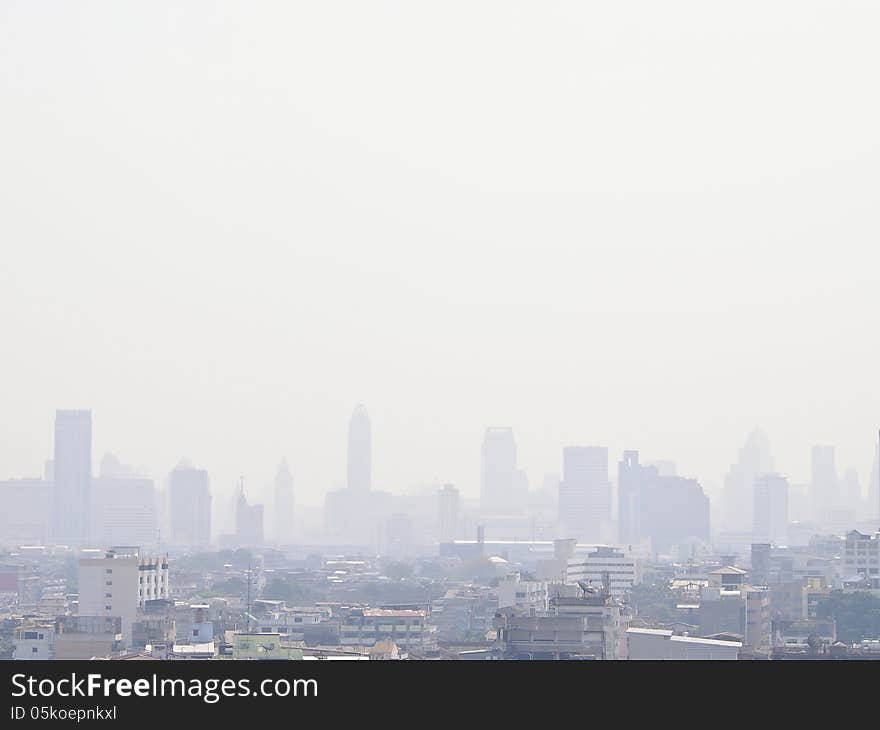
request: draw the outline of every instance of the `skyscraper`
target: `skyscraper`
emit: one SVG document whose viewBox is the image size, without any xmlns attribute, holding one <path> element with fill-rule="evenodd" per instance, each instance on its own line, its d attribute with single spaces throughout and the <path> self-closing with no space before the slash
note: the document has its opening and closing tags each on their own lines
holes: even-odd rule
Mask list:
<svg viewBox="0 0 880 730">
<path fill-rule="evenodd" d="M 646 478 L 641 491 L 639 520 L 642 537 L 650 537 L 652 553 L 667 554 L 676 547 L 695 539 L 707 545 L 710 539 L 710 501 L 697 480 L 678 476 L 660 476 L 655 467 L 647 467 Z"/>
<path fill-rule="evenodd" d="M 90 488 L 92 475 L 91 454 L 92 424 L 90 410 L 57 410 L 55 422 L 54 472 L 52 535 L 54 543 L 72 545 L 86 545 L 89 541 Z"/>
<path fill-rule="evenodd" d="M 623 544 L 629 544 L 638 543 L 641 538 L 640 519 L 640 499 L 642 484 L 644 477 L 644 467 L 639 464 L 639 452 L 631 450 L 623 452 L 623 457 L 618 465 L 618 539 Z"/>
<path fill-rule="evenodd" d="M 169 475 L 169 486 L 168 505 L 171 540 L 174 544 L 190 546 L 208 546 L 211 542 L 211 519 L 212 501 L 207 470 L 197 469 L 185 459 L 179 463 Z"/>
<path fill-rule="evenodd" d="M 358 403 L 349 422 L 347 452 L 347 487 L 352 490 L 359 491 L 369 491 L 371 487 L 371 451 L 372 447 L 371 428 L 371 422 L 364 405 Z"/>
<path fill-rule="evenodd" d="M 563 449 L 563 477 L 559 489 L 559 508 L 560 537 L 573 538 L 588 542 L 602 542 L 610 524 L 611 516 L 611 486 L 608 476 L 607 448 L 595 446 L 570 446 Z"/>
<path fill-rule="evenodd" d="M 754 516 L 753 541 L 757 543 L 770 543 L 785 544 L 787 540 L 788 522 L 789 487 L 787 479 L 779 474 L 769 473 L 757 476 L 754 483 Z"/>
<path fill-rule="evenodd" d="M 836 465 L 835 447 L 831 445 L 816 445 L 812 447 L 811 458 L 812 474 L 810 486 L 810 500 L 814 519 L 821 524 L 830 521 L 832 510 L 837 507 L 838 475 Z"/>
<path fill-rule="evenodd" d="M 458 523 L 459 499 L 459 490 L 455 488 L 452 484 L 445 484 L 439 491 L 440 542 L 451 542 L 456 539 Z"/>
<path fill-rule="evenodd" d="M 294 514 L 294 502 L 293 479 L 288 463 L 285 458 L 279 465 L 275 477 L 274 512 L 274 538 L 276 542 L 282 543 L 291 538 Z"/>
<path fill-rule="evenodd" d="M 236 501 L 235 520 L 235 542 L 240 547 L 258 547 L 264 544 L 264 516 L 263 505 L 259 504 L 250 505 L 245 496 L 242 478 L 239 488 L 239 494 Z"/>
<path fill-rule="evenodd" d="M 521 484 L 521 479 L 517 475 L 517 449 L 512 429 L 508 427 L 491 427 L 486 429 L 482 445 L 481 460 L 481 506 L 483 510 L 496 513 L 508 513 L 515 510 L 518 488 Z"/>
<path fill-rule="evenodd" d="M 743 447 L 739 450 L 737 463 L 732 464 L 726 476 L 722 493 L 722 523 L 727 530 L 749 530 L 753 524 L 753 487 L 755 478 L 760 474 L 773 472 L 774 467 L 768 438 L 762 430 L 756 428 L 749 435 Z"/>
</svg>

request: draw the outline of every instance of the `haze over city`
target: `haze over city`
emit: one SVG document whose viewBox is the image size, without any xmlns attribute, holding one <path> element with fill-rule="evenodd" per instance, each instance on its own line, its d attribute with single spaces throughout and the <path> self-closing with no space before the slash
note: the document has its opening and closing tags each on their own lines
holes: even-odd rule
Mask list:
<svg viewBox="0 0 880 730">
<path fill-rule="evenodd" d="M 449 480 L 475 498 L 479 488 L 479 440 L 487 425 L 512 425 L 530 483 L 561 469 L 560 448 L 569 443 L 602 443 L 614 454 L 636 447 L 651 458 L 671 459 L 715 493 L 746 434 L 758 425 L 769 433 L 778 467 L 796 482 L 808 479 L 810 445 L 834 442 L 840 463 L 869 478 L 877 423 L 876 346 L 876 220 L 879 102 L 870 90 L 879 54 L 873 35 L 880 8 L 856 2 L 743 3 L 732 13 L 709 11 L 702 3 L 446 3 L 441 7 L 393 3 L 313 5 L 223 3 L 151 4 L 7 2 L 0 27 L 3 134 L 0 294 L 4 377 L 0 392 L 0 475 L 37 475 L 51 450 L 51 422 L 55 408 L 92 408 L 97 459 L 107 450 L 158 479 L 185 455 L 211 471 L 213 488 L 230 496 L 242 472 L 257 491 L 268 491 L 278 460 L 288 457 L 300 499 L 315 505 L 343 481 L 345 423 L 355 402 L 368 403 L 374 430 L 374 481 L 392 492 Z"/>
<path fill-rule="evenodd" d="M 326 2 L 5 0 L 0 12 L 0 661 L 201 660 L 218 688 L 230 661 L 322 660 L 313 689 L 333 660 L 495 661 L 498 686 L 413 672 L 376 690 L 362 679 L 327 696 L 362 710 L 389 688 L 410 699 L 443 685 L 454 708 L 467 706 L 455 681 L 522 708 L 544 702 L 535 687 L 561 687 L 547 674 L 518 686 L 496 660 L 880 660 L 880 415 L 878 310 L 880 5 L 856 0 L 748 0 L 730 6 L 694 0 L 595 2 L 517 0 Z M 266 718 L 271 697 L 296 696 L 295 665 L 248 687 L 270 665 L 243 665 L 237 696 Z M 656 703 L 640 681 L 615 681 L 647 708 L 680 694 L 681 674 Z M 72 705 L 63 719 L 104 719 L 110 707 Z M 167 664 L 137 696 L 163 696 L 157 676 L 177 687 Z M 67 697 L 23 670 L 35 698 Z M 111 669 L 118 690 L 137 674 Z M 23 698 L 9 717 L 34 719 Z M 587 667 L 576 678 L 604 695 Z M 212 704 L 199 685 L 186 696 Z"/>
</svg>

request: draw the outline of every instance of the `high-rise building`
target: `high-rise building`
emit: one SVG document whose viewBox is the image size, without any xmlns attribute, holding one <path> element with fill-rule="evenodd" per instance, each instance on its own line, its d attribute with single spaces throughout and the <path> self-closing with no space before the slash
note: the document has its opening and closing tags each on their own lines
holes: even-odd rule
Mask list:
<svg viewBox="0 0 880 730">
<path fill-rule="evenodd" d="M 355 408 L 348 427 L 347 462 L 347 488 L 358 491 L 369 491 L 371 487 L 371 454 L 372 448 L 371 425 L 369 416 L 364 405 L 359 404 Z"/>
<path fill-rule="evenodd" d="M 274 511 L 274 538 L 276 542 L 281 543 L 290 540 L 293 533 L 294 505 L 294 497 L 293 478 L 288 464 L 285 458 L 279 465 L 275 477 Z"/>
<path fill-rule="evenodd" d="M 512 429 L 508 427 L 491 427 L 486 429 L 482 445 L 481 464 L 481 507 L 485 511 L 501 514 L 515 512 L 521 507 L 519 498 L 522 485 L 522 478 L 517 467 L 517 449 Z"/>
<path fill-rule="evenodd" d="M 245 496 L 242 482 L 236 503 L 235 520 L 235 541 L 239 547 L 257 547 L 263 545 L 264 541 L 263 523 L 264 517 L 262 504 L 250 505 Z"/>
<path fill-rule="evenodd" d="M 770 543 L 785 544 L 787 540 L 788 520 L 789 487 L 787 479 L 779 474 L 769 473 L 757 476 L 754 483 L 754 516 L 753 541 L 760 543 Z"/>
<path fill-rule="evenodd" d="M 92 473 L 91 454 L 92 427 L 91 412 L 86 410 L 57 410 L 55 422 L 54 477 L 52 527 L 52 538 L 55 543 L 79 546 L 88 544 L 90 536 L 89 514 L 90 510 L 90 490 Z"/>
<path fill-rule="evenodd" d="M 53 497 L 52 483 L 42 478 L 0 480 L 0 504 L 3 508 L 0 512 L 0 545 L 41 545 L 48 543 L 52 511 Z"/>
<path fill-rule="evenodd" d="M 117 544 L 133 544 L 148 548 L 156 547 L 159 543 L 157 509 L 157 499 L 153 481 L 145 478 L 114 478 L 101 476 L 92 480 L 91 491 L 91 534 L 93 543 L 98 545 Z"/>
<path fill-rule="evenodd" d="M 451 542 L 456 539 L 458 530 L 459 492 L 452 484 L 445 484 L 439 491 L 440 542 Z"/>
<path fill-rule="evenodd" d="M 631 544 L 638 543 L 641 538 L 641 533 L 639 517 L 640 513 L 640 497 L 645 474 L 644 467 L 639 464 L 639 456 L 638 451 L 624 451 L 623 456 L 618 465 L 618 537 L 620 544 Z"/>
<path fill-rule="evenodd" d="M 573 537 L 585 542 L 601 542 L 610 525 L 611 515 L 611 486 L 608 476 L 607 448 L 594 446 L 570 446 L 563 449 L 563 477 L 559 487 L 559 518 L 561 537 Z"/>
<path fill-rule="evenodd" d="M 698 480 L 678 476 L 672 477 L 658 475 L 649 481 L 643 490 L 640 505 L 640 524 L 643 536 L 651 538 L 652 552 L 666 554 L 673 548 L 695 539 L 707 545 L 710 540 L 710 523 L 709 500 Z"/>
<path fill-rule="evenodd" d="M 211 521 L 212 501 L 207 470 L 197 469 L 190 463 L 184 460 L 179 463 L 169 475 L 168 500 L 168 511 L 172 544 L 197 547 L 204 547 L 211 544 Z"/>
<path fill-rule="evenodd" d="M 871 473 L 871 478 L 868 490 L 868 508 L 866 516 L 870 519 L 876 519 L 880 518 L 880 443 L 875 450 L 873 466 Z"/>
<path fill-rule="evenodd" d="M 811 458 L 812 473 L 810 487 L 810 499 L 814 519 L 821 524 L 830 520 L 832 510 L 837 506 L 838 474 L 836 464 L 835 447 L 831 445 L 816 445 L 812 447 Z"/>
<path fill-rule="evenodd" d="M 722 493 L 722 523 L 727 530 L 747 530 L 753 526 L 753 497 L 752 490 L 755 478 L 760 474 L 772 472 L 774 468 L 769 441 L 765 433 L 759 429 L 755 429 L 749 435 L 744 446 L 740 449 L 737 462 L 732 464 L 726 476 Z"/>
</svg>

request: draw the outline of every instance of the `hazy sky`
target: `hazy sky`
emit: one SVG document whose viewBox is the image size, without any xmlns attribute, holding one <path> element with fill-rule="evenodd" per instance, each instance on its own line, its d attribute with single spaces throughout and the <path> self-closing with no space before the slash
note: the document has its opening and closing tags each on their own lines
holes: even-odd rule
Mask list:
<svg viewBox="0 0 880 730">
<path fill-rule="evenodd" d="M 880 4 L 841 1 L 420 2 L 3 2 L 0 15 L 0 477 L 38 474 L 51 451 L 54 408 L 92 408 L 96 464 L 108 449 L 160 480 L 183 455 L 210 471 L 215 492 L 230 491 L 240 472 L 258 496 L 285 455 L 294 473 L 298 500 L 317 503 L 344 478 L 347 421 L 356 402 L 365 402 L 373 421 L 374 487 L 400 491 L 429 480 L 456 482 L 467 496 L 478 493 L 480 441 L 486 425 L 511 425 L 532 484 L 561 467 L 561 448 L 568 443 L 607 444 L 614 465 L 623 448 L 639 448 L 647 459 L 669 459 L 714 490 L 752 426 L 767 430 L 778 468 L 798 482 L 808 479 L 811 443 L 836 443 L 841 467 L 856 466 L 865 487 L 880 418 L 878 298 L 880 170 Z"/>
</svg>

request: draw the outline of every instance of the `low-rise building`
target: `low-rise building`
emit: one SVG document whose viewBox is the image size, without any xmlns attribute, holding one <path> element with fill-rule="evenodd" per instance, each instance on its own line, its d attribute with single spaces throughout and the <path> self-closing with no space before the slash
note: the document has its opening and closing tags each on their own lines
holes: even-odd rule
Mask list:
<svg viewBox="0 0 880 730">
<path fill-rule="evenodd" d="M 629 628 L 626 632 L 628 647 L 628 658 L 632 660 L 738 660 L 742 647 L 741 642 L 674 634 L 671 630 L 644 628 Z"/>
</svg>

